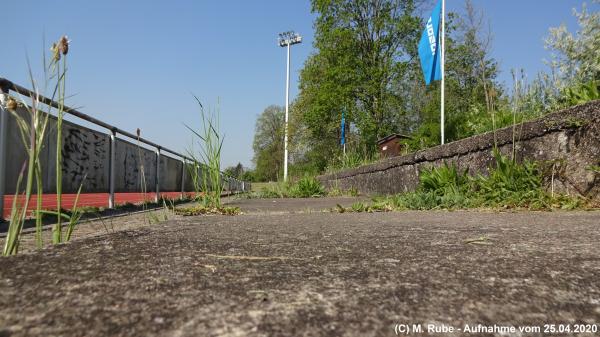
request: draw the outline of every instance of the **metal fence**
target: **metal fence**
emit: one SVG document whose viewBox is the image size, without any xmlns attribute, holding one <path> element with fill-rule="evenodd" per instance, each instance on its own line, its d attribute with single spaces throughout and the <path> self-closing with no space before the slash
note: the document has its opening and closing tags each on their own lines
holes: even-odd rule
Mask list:
<svg viewBox="0 0 600 337">
<path fill-rule="evenodd" d="M 96 125 L 109 132 L 98 131 L 64 120 L 62 130 L 63 193 L 76 193 L 80 185 L 84 193 L 108 193 L 108 208 L 115 208 L 115 193 L 124 192 L 141 192 L 142 188 L 148 192 L 154 192 L 157 202 L 161 192 L 194 192 L 191 173 L 195 170 L 202 177 L 202 166 L 196 164 L 193 159 L 160 145 L 68 107 L 63 107 L 66 113 Z M 26 158 L 26 152 L 15 118 L 3 107 L 10 91 L 34 99 L 35 93 L 0 77 L 0 215 L 3 214 L 4 196 L 14 194 L 16 190 L 16 182 Z M 55 175 L 56 159 L 56 117 L 50 116 L 40 159 L 42 163 L 43 179 L 43 193 L 55 193 L 56 189 Z M 231 192 L 241 192 L 250 190 L 250 184 L 222 174 L 222 179 L 225 190 Z M 37 100 L 45 105 L 58 108 L 59 104 L 51 99 L 38 95 Z M 27 119 L 29 114 L 25 107 L 19 107 L 16 112 Z"/>
</svg>

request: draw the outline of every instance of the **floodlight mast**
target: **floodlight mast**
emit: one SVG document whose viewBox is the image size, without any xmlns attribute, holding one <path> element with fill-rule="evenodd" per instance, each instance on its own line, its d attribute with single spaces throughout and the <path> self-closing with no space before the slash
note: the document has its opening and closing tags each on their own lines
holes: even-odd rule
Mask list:
<svg viewBox="0 0 600 337">
<path fill-rule="evenodd" d="M 287 58 L 286 93 L 285 120 L 284 139 L 284 182 L 287 182 L 288 178 L 288 133 L 289 99 L 290 65 L 290 46 L 296 44 L 302 43 L 302 37 L 298 34 L 292 31 L 287 31 L 279 34 L 279 47 L 287 47 Z"/>
</svg>

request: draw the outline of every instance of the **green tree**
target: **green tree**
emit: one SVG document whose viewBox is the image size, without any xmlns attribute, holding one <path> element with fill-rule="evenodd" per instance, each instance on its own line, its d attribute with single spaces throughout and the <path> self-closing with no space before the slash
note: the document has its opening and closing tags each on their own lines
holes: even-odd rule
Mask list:
<svg viewBox="0 0 600 337">
<path fill-rule="evenodd" d="M 246 170 L 239 179 L 245 181 L 252 182 L 256 181 L 255 174 L 254 176 L 254 171 L 250 170 Z"/>
<path fill-rule="evenodd" d="M 241 163 L 238 162 L 238 164 L 234 166 L 227 167 L 224 171 L 225 174 L 231 177 L 238 179 L 240 179 L 246 171 Z"/>
<path fill-rule="evenodd" d="M 339 149 L 339 128 L 342 109 L 346 110 L 347 126 L 354 125 L 361 141 L 355 146 L 364 148 L 366 153 L 373 153 L 377 139 L 399 129 L 402 112 L 398 109 L 403 98 L 392 86 L 396 79 L 403 76 L 416 52 L 416 43 L 420 28 L 420 19 L 414 15 L 415 4 L 413 0 L 312 0 L 312 12 L 316 14 L 314 47 L 316 51 L 306 62 L 300 74 L 300 93 L 296 103 L 297 109 L 310 135 L 311 155 L 322 167 Z"/>
<path fill-rule="evenodd" d="M 502 86 L 497 82 L 498 64 L 490 55 L 492 41 L 490 32 L 486 25 L 484 13 L 476 9 L 470 0 L 466 0 L 464 14 L 449 13 L 446 22 L 445 57 L 445 113 L 446 117 L 445 130 L 446 141 L 452 141 L 490 130 L 493 126 L 493 118 L 500 105 L 504 103 Z M 411 108 L 416 114 L 413 118 L 413 139 L 406 142 L 413 150 L 440 144 L 440 82 L 435 82 L 426 88 L 420 72 L 420 65 L 416 66 L 420 77 L 418 81 L 411 80 L 400 86 L 404 93 L 412 99 Z"/>
<path fill-rule="evenodd" d="M 513 71 L 513 90 L 510 104 L 512 111 L 523 114 L 522 118 L 531 118 L 541 116 L 542 114 L 591 100 L 597 99 L 600 88 L 600 12 L 589 12 L 584 2 L 581 11 L 573 10 L 573 14 L 576 18 L 579 26 L 575 35 L 569 32 L 564 24 L 550 29 L 545 41 L 545 46 L 551 53 L 551 61 L 546 61 L 552 69 L 551 73 L 540 72 L 532 81 L 528 81 L 523 69 L 519 72 Z M 600 3 L 598 0 L 594 0 L 593 3 Z"/>
<path fill-rule="evenodd" d="M 254 172 L 254 176 L 257 181 L 277 180 L 281 174 L 283 167 L 283 156 L 284 146 L 283 142 L 284 132 L 284 111 L 283 107 L 275 105 L 271 105 L 264 110 L 258 118 L 256 122 L 254 139 L 253 144 L 254 156 L 253 161 L 256 167 Z"/>
<path fill-rule="evenodd" d="M 600 11 L 589 12 L 585 3 L 584 3 L 580 12 L 573 8 L 573 14 L 577 19 L 579 26 L 578 32 L 574 35 L 569 32 L 564 24 L 550 29 L 549 35 L 545 41 L 545 47 L 552 51 L 552 58 L 549 63 L 553 69 L 557 70 L 563 85 L 571 85 L 596 80 L 600 80 Z M 593 2 L 598 4 L 600 1 L 595 0 Z"/>
<path fill-rule="evenodd" d="M 496 101 L 502 92 L 501 85 L 496 82 L 498 71 L 497 61 L 489 56 L 491 45 L 491 33 L 485 29 L 485 17 L 483 12 L 476 9 L 470 0 L 466 0 L 465 5 L 465 14 L 461 16 L 452 13 L 450 23 L 455 23 L 455 27 L 451 26 L 447 49 L 447 91 L 448 121 L 447 129 L 448 141 L 451 141 L 471 136 L 481 131 L 478 124 L 484 121 L 491 121 L 492 115 L 496 109 Z"/>
</svg>

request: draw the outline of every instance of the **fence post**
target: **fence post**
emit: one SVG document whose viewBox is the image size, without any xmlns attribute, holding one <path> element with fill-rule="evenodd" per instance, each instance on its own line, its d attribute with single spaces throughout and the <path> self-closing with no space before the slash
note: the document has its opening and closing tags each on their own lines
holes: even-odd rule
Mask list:
<svg viewBox="0 0 600 337">
<path fill-rule="evenodd" d="M 116 177 L 115 173 L 116 143 L 116 132 L 113 128 L 110 135 L 110 143 L 109 166 L 109 209 L 114 209 L 116 205 L 115 204 L 115 183 Z"/>
<path fill-rule="evenodd" d="M 186 160 L 187 159 L 183 158 L 182 163 L 182 169 L 181 190 L 181 199 L 184 199 L 185 197 L 185 176 Z"/>
<path fill-rule="evenodd" d="M 159 187 L 160 181 L 160 154 L 161 150 L 160 147 L 157 147 L 156 154 L 156 175 L 155 184 L 156 182 L 155 191 L 155 202 L 158 203 L 160 198 L 159 192 L 160 193 Z"/>
<path fill-rule="evenodd" d="M 0 89 L 0 219 L 3 219 L 4 209 L 4 203 L 6 175 L 6 156 L 8 132 L 7 124 L 8 122 L 8 113 L 5 109 L 5 104 L 8 97 L 8 88 L 2 86 Z"/>
</svg>

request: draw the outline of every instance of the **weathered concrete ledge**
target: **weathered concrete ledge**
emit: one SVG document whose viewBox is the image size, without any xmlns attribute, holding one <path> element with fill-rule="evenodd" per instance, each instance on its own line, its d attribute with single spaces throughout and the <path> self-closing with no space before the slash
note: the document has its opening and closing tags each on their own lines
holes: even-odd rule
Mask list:
<svg viewBox="0 0 600 337">
<path fill-rule="evenodd" d="M 514 143 L 518 160 L 531 160 L 543 163 L 553 177 L 547 184 L 553 185 L 555 191 L 578 194 L 592 198 L 600 198 L 600 176 L 589 168 L 593 165 L 600 165 L 600 100 L 591 102 L 549 114 L 539 119 L 512 126 L 450 143 L 399 157 L 390 158 L 371 164 L 330 174 L 319 176 L 318 179 L 328 188 L 336 187 L 344 190 L 354 188 L 362 193 L 373 194 L 391 194 L 415 190 L 418 185 L 420 172 L 423 168 L 441 165 L 445 162 L 456 163 L 459 168 L 468 170 L 472 173 L 486 174 L 493 161 L 492 152 L 495 137 L 499 149 L 506 154 L 512 153 Z"/>
</svg>

